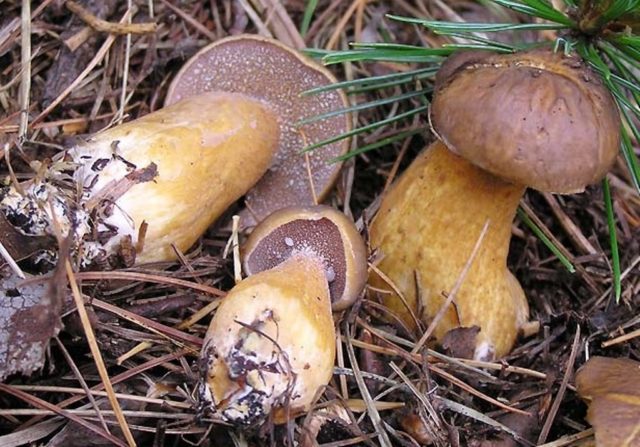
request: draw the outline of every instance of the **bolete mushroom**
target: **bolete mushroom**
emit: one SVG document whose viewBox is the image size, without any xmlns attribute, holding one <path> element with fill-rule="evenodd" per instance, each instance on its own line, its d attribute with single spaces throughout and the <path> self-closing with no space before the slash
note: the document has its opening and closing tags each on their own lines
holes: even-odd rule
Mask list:
<svg viewBox="0 0 640 447">
<path fill-rule="evenodd" d="M 319 206 L 306 208 L 287 208 L 274 213 L 258 225 L 244 248 L 244 264 L 251 276 L 237 284 L 222 301 L 207 331 L 201 356 L 201 379 L 199 387 L 201 411 L 213 413 L 227 422 L 239 425 L 259 424 L 271 414 L 275 423 L 282 423 L 308 409 L 319 389 L 327 384 L 332 376 L 336 344 L 331 302 L 342 310 L 360 294 L 366 281 L 366 260 L 364 243 L 353 225 L 344 215 L 328 207 Z"/>
<path fill-rule="evenodd" d="M 331 295 L 333 311 L 343 310 L 352 305 L 364 287 L 367 277 L 367 259 L 366 248 L 362 239 L 354 225 L 344 214 L 330 207 L 319 205 L 318 206 L 285 208 L 272 214 L 252 232 L 243 247 L 243 265 L 246 275 L 252 275 L 274 267 L 293 255 L 299 253 L 311 254 L 321 259 L 324 265 Z"/>
<path fill-rule="evenodd" d="M 528 305 L 521 287 L 506 265 L 512 222 L 520 199 L 527 186 L 546 192 L 574 193 L 599 180 L 614 162 L 619 146 L 620 121 L 615 102 L 596 74 L 578 58 L 542 49 L 515 54 L 501 55 L 484 52 L 459 53 L 446 60 L 438 74 L 430 114 L 432 126 L 439 139 L 418 157 L 384 198 L 370 229 L 371 244 L 381 252 L 380 270 L 387 275 L 403 295 L 412 311 L 424 322 L 429 322 L 439 310 L 467 261 L 486 221 L 489 227 L 479 251 L 450 307 L 436 328 L 434 335 L 439 341 L 450 330 L 457 327 L 479 327 L 474 356 L 483 359 L 503 356 L 511 349 L 520 327 L 528 318 Z M 411 327 L 415 325 L 409 311 L 395 292 L 381 295 L 385 303 Z M 375 273 L 369 280 L 377 288 L 391 288 Z"/>
<path fill-rule="evenodd" d="M 25 194 L 14 186 L 5 193 L 1 206 L 7 218 L 27 234 L 55 234 L 54 225 L 60 227 L 63 237 L 72 232 L 81 267 L 96 262 L 114 261 L 127 249 L 138 263 L 176 259 L 175 248 L 185 252 L 215 219 L 233 202 L 243 195 L 267 170 L 278 147 L 279 127 L 275 115 L 261 102 L 241 94 L 210 93 L 190 98 L 98 134 L 73 147 L 67 152 L 76 168 L 73 177 L 78 191 L 65 189 L 52 182 L 36 181 L 21 186 Z"/>
<path fill-rule="evenodd" d="M 337 177 L 342 164 L 331 160 L 346 152 L 349 146 L 348 139 L 325 145 L 309 153 L 307 158 L 301 151 L 306 146 L 348 132 L 351 127 L 349 115 L 341 114 L 302 125 L 297 124 L 303 119 L 342 109 L 348 105 L 346 97 L 339 89 L 312 95 L 303 95 L 303 91 L 337 82 L 335 77 L 326 69 L 294 50 L 273 39 L 252 35 L 240 35 L 222 39 L 203 48 L 184 65 L 170 85 L 165 102 L 168 105 L 187 97 L 210 91 L 224 91 L 241 93 L 259 99 L 269 105 L 277 114 L 281 130 L 280 147 L 273 163 L 266 174 L 246 195 L 246 209 L 241 214 L 241 226 L 245 228 L 253 226 L 275 210 L 286 207 L 312 205 L 324 199 Z"/>
</svg>

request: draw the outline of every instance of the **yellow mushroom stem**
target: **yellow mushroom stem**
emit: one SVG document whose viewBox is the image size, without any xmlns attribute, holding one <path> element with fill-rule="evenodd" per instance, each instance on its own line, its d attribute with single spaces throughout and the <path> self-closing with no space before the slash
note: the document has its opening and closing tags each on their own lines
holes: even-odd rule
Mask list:
<svg viewBox="0 0 640 447">
<path fill-rule="evenodd" d="M 381 251 L 382 259 L 378 266 L 390 279 L 403 295 L 414 313 L 426 326 L 438 312 L 468 260 L 486 221 L 490 223 L 480 249 L 453 302 L 436 328 L 434 335 L 439 340 L 453 328 L 478 326 L 480 330 L 476 340 L 475 357 L 485 359 L 504 356 L 511 349 L 520 327 L 528 319 L 528 305 L 521 287 L 506 265 L 512 222 L 525 187 L 506 182 L 478 168 L 451 152 L 439 141 L 434 143 L 418 157 L 384 198 L 370 229 L 371 245 Z M 395 293 L 379 294 L 387 306 L 414 329 L 415 324 L 407 308 Z M 373 287 L 390 290 L 390 286 L 373 272 L 369 281 Z"/>
<path fill-rule="evenodd" d="M 207 93 L 194 96 L 130 122 L 95 135 L 87 142 L 68 151 L 79 167 L 74 176 L 83 189 L 83 205 L 95 215 L 97 233 L 111 231 L 111 237 L 103 237 L 99 249 L 106 258 L 117 251 L 126 237 L 136 249 L 136 262 L 152 262 L 176 259 L 175 248 L 185 252 L 223 212 L 257 182 L 270 166 L 279 141 L 279 130 L 276 116 L 261 102 L 243 95 L 227 93 Z M 138 181 L 131 180 L 133 174 L 152 168 L 153 175 Z M 141 229 L 143 221 L 148 228 L 142 240 Z"/>
<path fill-rule="evenodd" d="M 332 376 L 335 357 L 335 334 L 328 286 L 322 261 L 314 256 L 296 255 L 270 270 L 254 274 L 236 285 L 222 301 L 207 331 L 201 355 L 201 379 L 199 393 L 202 409 L 236 425 L 249 425 L 263 422 L 271 414 L 275 423 L 283 423 L 307 410 L 320 389 L 327 385 Z"/>
</svg>

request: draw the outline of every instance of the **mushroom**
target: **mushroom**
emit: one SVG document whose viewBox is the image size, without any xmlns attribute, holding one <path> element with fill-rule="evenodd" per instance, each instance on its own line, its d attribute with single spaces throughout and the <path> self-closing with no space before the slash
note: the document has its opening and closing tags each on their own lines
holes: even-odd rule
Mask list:
<svg viewBox="0 0 640 447">
<path fill-rule="evenodd" d="M 593 356 L 576 372 L 575 381 L 578 395 L 589 404 L 586 420 L 592 425 L 595 432 L 596 446 L 601 447 L 637 447 L 640 443 L 640 362 L 627 358 L 618 358 Z"/>
<path fill-rule="evenodd" d="M 312 205 L 323 200 L 336 179 L 342 164 L 332 160 L 346 152 L 349 146 L 348 139 L 325 145 L 309 153 L 308 158 L 300 152 L 306 146 L 348 132 L 351 127 L 349 115 L 341 114 L 303 125 L 297 124 L 303 119 L 342 109 L 348 105 L 345 95 L 339 89 L 312 95 L 303 95 L 303 91 L 337 82 L 335 78 L 327 69 L 318 65 L 298 52 L 275 40 L 254 35 L 240 35 L 219 40 L 203 48 L 184 65 L 170 85 L 165 102 L 168 105 L 187 97 L 209 91 L 225 91 L 242 93 L 266 102 L 278 115 L 281 133 L 280 147 L 273 164 L 265 175 L 246 195 L 246 208 L 241 214 L 241 226 L 245 228 L 253 226 L 277 209 L 292 206 Z"/>
<path fill-rule="evenodd" d="M 244 265 L 250 276 L 235 286 L 222 301 L 206 333 L 200 363 L 202 377 L 199 386 L 200 412 L 210 412 L 231 424 L 248 425 L 262 422 L 271 414 L 275 423 L 283 423 L 308 409 L 317 393 L 331 379 L 335 357 L 335 333 L 331 307 L 343 309 L 359 295 L 366 282 L 366 253 L 364 243 L 354 226 L 344 215 L 326 206 L 282 209 L 274 213 L 258 225 L 243 249 Z"/>
<path fill-rule="evenodd" d="M 344 310 L 353 304 L 365 285 L 367 278 L 367 261 L 366 248 L 362 239 L 354 225 L 345 215 L 328 206 L 319 205 L 311 207 L 296 207 L 279 210 L 271 215 L 253 231 L 243 247 L 243 265 L 246 275 L 252 275 L 274 267 L 295 253 L 306 253 L 314 255 L 323 260 L 332 300 L 332 307 L 334 311 Z"/>
<path fill-rule="evenodd" d="M 65 235 L 72 233 L 81 266 L 120 259 L 126 250 L 138 262 L 150 262 L 176 259 L 175 248 L 185 252 L 216 218 L 249 189 L 267 170 L 278 147 L 279 129 L 275 115 L 261 102 L 241 94 L 209 93 L 190 98 L 93 136 L 89 140 L 70 149 L 68 155 L 76 166 L 73 176 L 79 192 L 79 201 L 74 190 L 67 190 L 52 182 L 33 182 L 22 186 L 23 194 L 13 187 L 5 193 L 1 206 L 7 218 L 28 234 L 55 234 L 54 220 Z"/>
<path fill-rule="evenodd" d="M 614 161 L 619 147 L 620 118 L 613 99 L 598 77 L 580 59 L 545 50 L 504 55 L 482 52 L 459 53 L 446 60 L 438 74 L 430 114 L 432 126 L 439 139 L 418 157 L 384 198 L 370 229 L 371 245 L 382 253 L 379 267 L 403 295 L 407 305 L 394 293 L 381 295 L 384 302 L 411 327 L 415 327 L 411 312 L 427 324 L 446 301 L 442 294 L 450 291 L 461 272 L 486 221 L 489 227 L 479 251 L 450 307 L 433 332 L 437 340 L 456 327 L 480 327 L 473 354 L 476 359 L 488 359 L 509 353 L 521 326 L 528 320 L 528 306 L 522 288 L 506 266 L 512 223 L 520 199 L 527 185 L 545 192 L 574 193 L 601 179 Z M 371 286 L 389 289 L 389 285 L 375 274 L 370 277 Z"/>
</svg>

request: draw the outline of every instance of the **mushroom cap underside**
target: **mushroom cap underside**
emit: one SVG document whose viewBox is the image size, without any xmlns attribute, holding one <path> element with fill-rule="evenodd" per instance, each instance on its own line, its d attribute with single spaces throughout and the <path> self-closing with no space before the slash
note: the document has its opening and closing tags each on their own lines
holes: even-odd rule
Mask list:
<svg viewBox="0 0 640 447">
<path fill-rule="evenodd" d="M 270 169 L 260 181 L 246 196 L 247 209 L 242 214 L 241 224 L 243 228 L 252 226 L 277 209 L 297 205 L 310 205 L 324 198 L 336 179 L 342 164 L 332 160 L 348 151 L 349 139 L 345 139 L 319 147 L 305 155 L 301 152 L 304 147 L 347 132 L 351 127 L 349 114 L 342 114 L 305 124 L 297 124 L 303 119 L 342 109 L 349 105 L 346 96 L 339 90 L 331 90 L 315 94 L 303 95 L 306 90 L 335 83 L 336 79 L 329 71 L 296 51 L 275 40 L 255 35 L 239 35 L 219 40 L 203 48 L 184 65 L 170 85 L 165 104 L 170 104 L 185 97 L 209 91 L 225 91 L 242 93 L 261 100 L 270 106 L 278 116 L 281 131 L 280 148 Z"/>
<path fill-rule="evenodd" d="M 334 310 L 343 310 L 354 302 L 364 287 L 367 276 L 367 257 L 365 244 L 353 223 L 342 213 L 330 207 L 320 205 L 311 207 L 292 207 L 277 211 L 268 217 L 255 228 L 243 247 L 243 264 L 245 272 L 249 275 L 272 268 L 295 254 L 304 254 L 320 258 L 324 264 Z"/>
</svg>

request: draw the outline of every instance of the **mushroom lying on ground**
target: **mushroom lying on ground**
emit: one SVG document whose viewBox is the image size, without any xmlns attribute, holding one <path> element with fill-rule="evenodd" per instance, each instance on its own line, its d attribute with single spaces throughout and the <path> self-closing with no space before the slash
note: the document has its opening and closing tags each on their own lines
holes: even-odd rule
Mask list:
<svg viewBox="0 0 640 447">
<path fill-rule="evenodd" d="M 34 235 L 55 234 L 55 225 L 59 226 L 63 236 L 73 232 L 75 249 L 81 266 L 103 262 L 118 263 L 128 250 L 138 263 L 176 259 L 173 243 L 178 250 L 186 251 L 215 219 L 232 203 L 240 197 L 266 172 L 278 147 L 279 131 L 276 117 L 263 103 L 240 94 L 210 93 L 191 98 L 93 136 L 86 142 L 67 151 L 75 166 L 73 177 L 77 191 L 72 187 L 64 189 L 56 181 L 36 181 L 12 187 L 5 193 L 0 206 L 8 219 L 24 233 Z"/>
<path fill-rule="evenodd" d="M 280 147 L 273 164 L 267 173 L 246 196 L 246 209 L 241 214 L 241 224 L 243 228 L 255 225 L 275 210 L 286 207 L 312 205 L 323 200 L 336 179 L 342 163 L 331 161 L 346 152 L 349 146 L 348 139 L 322 146 L 305 156 L 300 151 L 306 146 L 346 132 L 350 130 L 350 116 L 342 114 L 303 125 L 296 124 L 303 119 L 344 108 L 349 104 L 344 94 L 339 89 L 312 95 L 301 95 L 305 90 L 337 82 L 330 72 L 299 53 L 275 40 L 253 35 L 240 35 L 219 40 L 203 48 L 187 62 L 175 77 L 169 88 L 165 104 L 171 104 L 189 96 L 217 90 L 242 93 L 261 100 L 268 104 L 278 115 L 281 133 Z"/>
<path fill-rule="evenodd" d="M 455 327 L 479 327 L 474 356 L 481 360 L 504 356 L 511 349 L 520 327 L 528 318 L 528 306 L 522 288 L 506 266 L 512 223 L 520 199 L 526 187 L 557 193 L 574 193 L 601 179 L 614 161 L 619 147 L 620 119 L 613 98 L 595 74 L 577 58 L 544 50 L 505 55 L 482 52 L 458 53 L 445 62 L 438 74 L 431 112 L 431 122 L 440 141 L 436 141 L 416 159 L 384 198 L 370 229 L 371 245 L 382 253 L 379 266 L 403 295 L 412 312 L 427 324 L 440 309 L 468 259 L 485 223 L 489 220 L 489 227 L 478 254 L 454 300 L 434 331 L 438 340 Z M 381 294 L 385 303 L 411 327 L 416 327 L 411 313 L 397 294 Z M 389 284 L 373 273 L 369 281 L 377 288 L 390 289 Z"/>
<path fill-rule="evenodd" d="M 366 252 L 364 243 L 354 226 L 344 215 L 328 207 L 318 206 L 306 208 L 288 208 L 275 212 L 256 227 L 243 250 L 243 265 L 251 275 L 233 288 L 221 303 L 207 331 L 201 356 L 201 380 L 199 388 L 201 411 L 211 412 L 227 422 L 240 425 L 260 423 L 272 414 L 274 423 L 282 423 L 308 409 L 319 389 L 327 384 L 332 376 L 336 344 L 331 305 L 343 309 L 357 298 L 366 283 Z"/>
<path fill-rule="evenodd" d="M 296 128 L 296 123 L 303 118 L 342 108 L 346 105 L 346 97 L 336 91 L 305 97 L 300 96 L 301 91 L 334 82 L 335 78 L 326 70 L 272 39 L 246 35 L 221 40 L 205 48 L 186 64 L 171 84 L 165 109 L 101 133 L 67 152 L 77 168 L 73 176 L 79 187 L 63 189 L 53 182 L 38 182 L 9 188 L 0 206 L 12 223 L 29 235 L 54 234 L 53 214 L 65 236 L 70 230 L 74 233 L 80 266 L 85 267 L 93 263 L 113 267 L 137 263 L 172 260 L 177 258 L 173 244 L 181 251 L 187 250 L 216 218 L 260 180 L 259 185 L 248 194 L 247 203 L 252 214 L 244 213 L 243 227 L 260 220 L 272 210 L 291 204 L 314 204 L 312 184 L 319 199 L 326 195 L 342 165 L 328 161 L 347 151 L 347 140 L 320 148 L 308 159 L 300 152 L 304 146 L 339 134 L 349 129 L 349 118 L 341 115 Z"/>
</svg>

